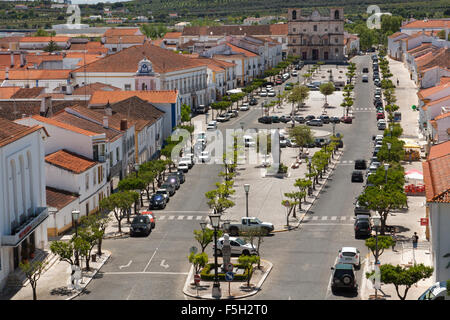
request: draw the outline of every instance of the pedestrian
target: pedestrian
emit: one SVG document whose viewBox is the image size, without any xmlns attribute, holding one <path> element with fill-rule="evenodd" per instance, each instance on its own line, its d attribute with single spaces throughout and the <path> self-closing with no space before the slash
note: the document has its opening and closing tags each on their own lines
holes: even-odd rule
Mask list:
<svg viewBox="0 0 450 320">
<path fill-rule="evenodd" d="M 414 234 L 412 238 L 413 248 L 416 249 L 417 249 L 418 241 L 419 238 L 416 232 L 414 232 Z"/>
<path fill-rule="evenodd" d="M 393 230 L 392 233 L 391 237 L 392 237 L 393 242 L 392 246 L 392 250 L 396 252 L 395 248 L 396 244 L 396 240 L 397 240 L 395 232 L 395 230 Z"/>
<path fill-rule="evenodd" d="M 397 78 L 397 86 L 399 86 L 399 80 Z"/>
</svg>

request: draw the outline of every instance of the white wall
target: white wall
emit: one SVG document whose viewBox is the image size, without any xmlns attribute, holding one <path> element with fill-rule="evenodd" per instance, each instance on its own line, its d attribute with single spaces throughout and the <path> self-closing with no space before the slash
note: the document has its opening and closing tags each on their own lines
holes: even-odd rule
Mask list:
<svg viewBox="0 0 450 320">
<path fill-rule="evenodd" d="M 446 281 L 450 279 L 450 268 L 445 268 L 450 261 L 450 258 L 443 258 L 444 254 L 450 253 L 450 234 L 448 231 L 450 227 L 450 203 L 428 203 L 430 211 L 430 232 L 432 247 L 432 256 L 434 268 L 434 272 L 433 277 L 435 282 L 442 281 Z"/>
<path fill-rule="evenodd" d="M 450 71 L 448 70 L 442 69 L 438 67 L 439 68 L 434 68 L 430 69 L 425 72 L 424 73 L 421 79 L 421 88 L 429 88 L 438 85 L 440 81 L 441 77 L 449 77 L 450 75 Z"/>
</svg>

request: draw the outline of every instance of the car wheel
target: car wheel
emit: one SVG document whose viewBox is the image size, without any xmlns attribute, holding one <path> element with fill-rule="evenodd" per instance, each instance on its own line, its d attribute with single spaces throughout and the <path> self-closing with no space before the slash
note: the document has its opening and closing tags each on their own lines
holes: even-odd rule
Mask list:
<svg viewBox="0 0 450 320">
<path fill-rule="evenodd" d="M 239 233 L 238 228 L 234 227 L 230 228 L 230 234 L 233 236 L 238 236 Z"/>
<path fill-rule="evenodd" d="M 352 280 L 350 276 L 346 275 L 345 274 L 342 278 L 342 282 L 346 285 L 349 285 L 350 284 Z"/>
<path fill-rule="evenodd" d="M 247 256 L 251 254 L 250 253 L 248 250 L 244 250 L 242 253 L 242 254 Z"/>
</svg>

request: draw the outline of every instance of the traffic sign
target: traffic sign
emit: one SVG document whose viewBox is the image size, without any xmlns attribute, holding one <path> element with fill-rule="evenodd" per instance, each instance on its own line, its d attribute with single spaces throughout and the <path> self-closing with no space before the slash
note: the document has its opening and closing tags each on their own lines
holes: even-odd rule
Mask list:
<svg viewBox="0 0 450 320">
<path fill-rule="evenodd" d="M 429 223 L 428 218 L 421 218 L 420 221 L 421 226 L 428 226 Z"/>
<path fill-rule="evenodd" d="M 225 275 L 225 280 L 228 281 L 232 281 L 234 278 L 234 273 L 232 272 L 227 272 Z"/>
<path fill-rule="evenodd" d="M 201 278 L 199 274 L 195 274 L 194 277 L 194 282 L 197 284 L 200 282 Z"/>
</svg>

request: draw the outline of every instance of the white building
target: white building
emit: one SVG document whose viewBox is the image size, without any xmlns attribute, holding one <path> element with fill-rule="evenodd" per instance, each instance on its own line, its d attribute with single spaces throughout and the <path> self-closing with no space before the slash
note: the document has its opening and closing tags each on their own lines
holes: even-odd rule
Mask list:
<svg viewBox="0 0 450 320">
<path fill-rule="evenodd" d="M 48 134 L 42 126 L 27 127 L 4 119 L 0 119 L 0 158 L 1 162 L 0 171 L 0 237 L 1 241 L 0 252 L 0 290 L 4 287 L 9 274 L 18 268 L 21 261 L 31 259 L 35 253 L 35 249 L 43 250 L 47 243 L 47 232 L 46 221 L 48 214 L 46 202 L 44 156 L 44 140 L 48 139 Z"/>
<path fill-rule="evenodd" d="M 19 49 L 30 50 L 41 50 L 48 46 L 48 45 L 52 40 L 55 44 L 55 45 L 62 49 L 68 49 L 70 46 L 70 37 L 64 36 L 54 36 L 50 37 L 22 37 L 19 42 Z"/>
<path fill-rule="evenodd" d="M 4 79 L 0 86 L 16 86 L 25 88 L 44 87 L 46 93 L 52 93 L 56 88 L 63 87 L 67 87 L 70 83 L 70 70 L 38 70 L 32 69 L 10 70 L 7 67 L 5 71 L 0 71 L 0 79 Z"/>
</svg>

